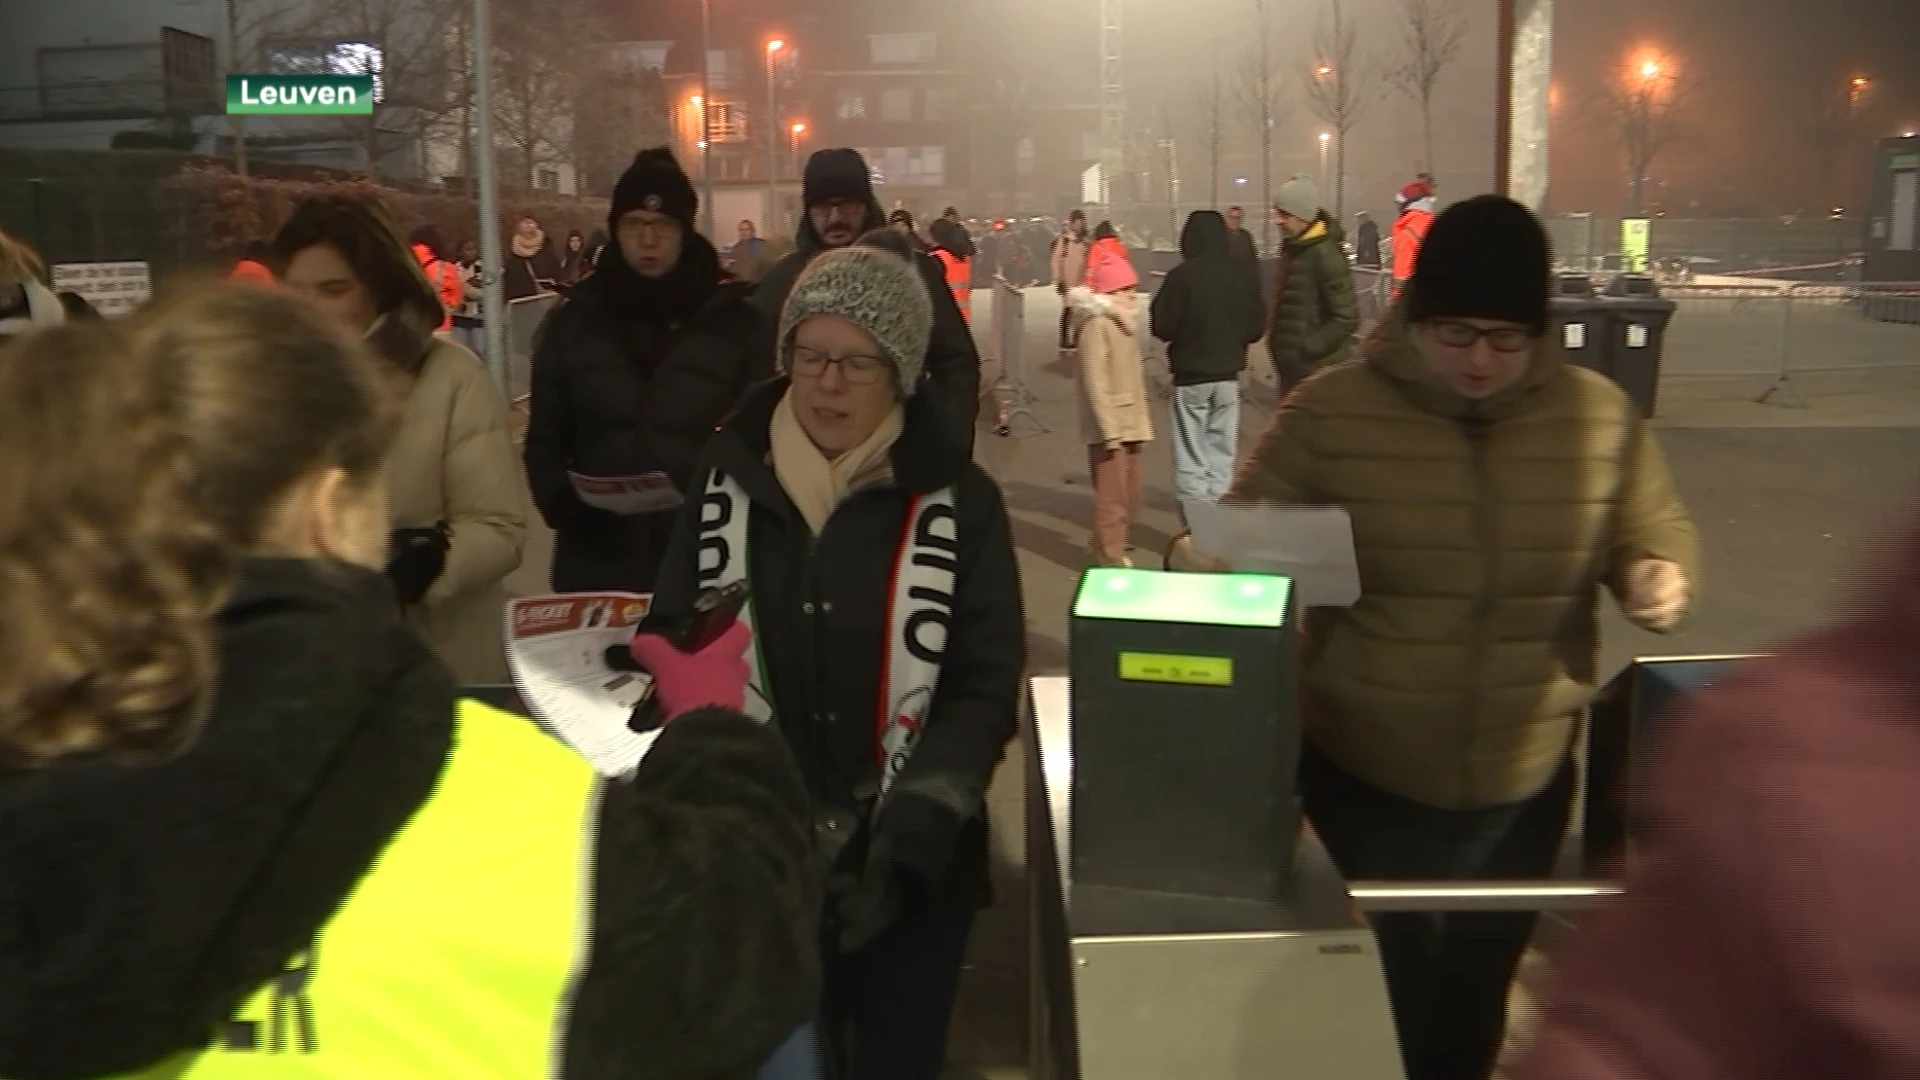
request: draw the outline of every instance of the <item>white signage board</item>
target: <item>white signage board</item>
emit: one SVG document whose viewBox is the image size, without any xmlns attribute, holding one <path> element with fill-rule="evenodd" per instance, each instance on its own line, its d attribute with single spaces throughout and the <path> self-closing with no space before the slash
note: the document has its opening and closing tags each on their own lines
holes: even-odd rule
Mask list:
<svg viewBox="0 0 1920 1080">
<path fill-rule="evenodd" d="M 149 264 L 143 260 L 114 262 L 59 263 L 51 267 L 52 288 L 56 293 L 71 291 L 86 299 L 101 315 L 112 317 L 130 313 L 150 299 L 152 290 Z"/>
</svg>

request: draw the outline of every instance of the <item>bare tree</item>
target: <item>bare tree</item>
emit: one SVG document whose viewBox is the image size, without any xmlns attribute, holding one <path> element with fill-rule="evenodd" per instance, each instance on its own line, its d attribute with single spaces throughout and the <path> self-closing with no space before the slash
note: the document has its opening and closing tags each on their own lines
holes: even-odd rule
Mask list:
<svg viewBox="0 0 1920 1080">
<path fill-rule="evenodd" d="M 495 94 L 496 150 L 508 156 L 506 175 L 517 177 L 521 186 L 538 188 L 541 168 L 576 163 L 577 113 L 589 85 L 592 66 L 583 53 L 582 43 L 601 40 L 597 11 L 590 0 L 515 0 L 496 5 Z"/>
<path fill-rule="evenodd" d="M 358 145 L 367 175 L 378 176 L 388 152 L 418 144 L 421 129 L 459 109 L 462 62 L 456 55 L 457 43 L 447 30 L 462 5 L 460 0 L 309 0 L 298 9 L 307 17 L 299 25 L 283 25 L 265 45 L 275 68 L 304 73 L 370 76 L 374 80 L 376 106 L 370 114 L 325 121 L 321 126 Z"/>
<path fill-rule="evenodd" d="M 228 71 L 235 74 L 250 73 L 261 63 L 261 44 L 283 24 L 296 6 L 296 0 L 224 0 L 228 53 Z M 248 176 L 247 141 L 247 116 L 242 113 L 233 113 L 228 115 L 235 169 L 240 176 Z M 224 87 L 218 92 L 224 96 Z"/>
<path fill-rule="evenodd" d="M 571 142 L 575 165 L 583 190 L 609 192 L 637 150 L 670 145 L 672 137 L 668 121 L 665 89 L 659 70 L 651 68 L 631 70 L 602 66 L 587 73 L 574 111 Z"/>
<path fill-rule="evenodd" d="M 1224 98 L 1218 67 L 1211 67 L 1207 84 L 1199 89 L 1192 106 L 1201 133 L 1200 144 L 1208 159 L 1209 195 L 1209 208 L 1218 209 L 1220 184 L 1220 168 L 1225 149 L 1227 132 L 1224 111 Z"/>
<path fill-rule="evenodd" d="M 1403 19 L 1403 61 L 1387 73 L 1391 85 L 1418 105 L 1421 111 L 1425 154 L 1423 168 L 1430 173 L 1435 171 L 1435 149 L 1433 109 L 1437 86 L 1443 73 L 1457 59 L 1468 31 L 1464 0 L 1396 0 Z"/>
<path fill-rule="evenodd" d="M 1357 26 L 1347 15 L 1344 0 L 1328 0 L 1328 7 L 1318 21 L 1314 39 L 1314 54 L 1305 72 L 1303 81 L 1310 112 L 1330 128 L 1334 137 L 1335 172 L 1334 213 L 1336 220 L 1343 219 L 1348 137 L 1371 102 L 1375 89 L 1369 64 L 1360 53 Z"/>
<path fill-rule="evenodd" d="M 1600 91 L 1599 103 L 1617 129 L 1629 171 L 1631 212 L 1637 216 L 1645 214 L 1648 207 L 1647 188 L 1655 161 L 1681 132 L 1681 123 L 1687 103 L 1700 87 L 1697 79 L 1675 70 L 1671 64 L 1651 58 L 1621 73 Z"/>
<path fill-rule="evenodd" d="M 1268 37 L 1264 3 L 1256 0 L 1259 23 L 1256 41 L 1243 60 L 1232 93 L 1241 126 L 1256 139 L 1260 149 L 1262 187 L 1261 210 L 1263 251 L 1272 249 L 1273 149 L 1275 131 L 1289 104 L 1286 89 L 1276 72 L 1268 46 Z"/>
</svg>

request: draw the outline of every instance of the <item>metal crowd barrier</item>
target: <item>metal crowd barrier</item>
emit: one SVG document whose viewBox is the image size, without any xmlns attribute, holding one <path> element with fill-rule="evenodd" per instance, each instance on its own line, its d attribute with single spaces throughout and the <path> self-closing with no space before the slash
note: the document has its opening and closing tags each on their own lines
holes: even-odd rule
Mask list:
<svg viewBox="0 0 1920 1080">
<path fill-rule="evenodd" d="M 1025 339 L 1026 335 L 1025 292 L 1002 275 L 995 274 L 991 308 L 991 339 L 995 355 L 1001 366 L 1000 376 L 994 388 L 999 405 L 997 429 L 1003 435 L 1013 434 L 1015 420 L 1025 418 L 1038 433 L 1047 433 L 1051 430 L 1032 409 L 1037 400 L 1030 388 L 1026 374 Z"/>
<path fill-rule="evenodd" d="M 517 406 L 522 406 L 530 393 L 531 367 L 536 334 L 547 316 L 562 298 L 558 293 L 542 293 L 513 300 L 507 306 L 507 356 L 505 365 L 506 385 L 503 389 L 510 402 Z"/>
<path fill-rule="evenodd" d="M 1721 281 L 1666 287 L 1660 295 L 1676 303 L 1676 312 L 1666 334 L 1662 361 L 1663 377 L 1688 379 L 1715 378 L 1755 378 L 1768 380 L 1754 400 L 1793 407 L 1806 406 L 1792 378 L 1797 374 L 1885 371 L 1920 368 L 1920 283 L 1837 284 L 1725 279 Z"/>
</svg>

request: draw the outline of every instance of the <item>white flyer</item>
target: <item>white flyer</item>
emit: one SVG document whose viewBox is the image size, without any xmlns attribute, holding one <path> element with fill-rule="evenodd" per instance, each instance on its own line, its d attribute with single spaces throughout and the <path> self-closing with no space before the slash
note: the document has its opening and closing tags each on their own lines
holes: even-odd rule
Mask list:
<svg viewBox="0 0 1920 1080">
<path fill-rule="evenodd" d="M 656 472 L 627 476 L 591 476 L 569 471 L 570 481 L 581 499 L 589 505 L 625 516 L 640 515 L 675 509 L 682 505 L 682 496 L 666 473 Z"/>
<path fill-rule="evenodd" d="M 624 648 L 649 609 L 650 597 L 625 592 L 536 596 L 511 600 L 506 607 L 506 653 L 512 678 L 528 710 L 589 761 L 604 777 L 630 777 L 659 734 L 659 729 L 642 734 L 631 731 L 628 719 L 652 687 L 647 673 L 614 670 L 605 660 L 609 648 Z"/>
<path fill-rule="evenodd" d="M 1183 504 L 1196 550 L 1225 561 L 1232 570 L 1286 575 L 1296 583 L 1300 607 L 1346 607 L 1362 595 L 1348 510 L 1340 507 L 1248 505 L 1223 505 L 1188 500 Z"/>
</svg>

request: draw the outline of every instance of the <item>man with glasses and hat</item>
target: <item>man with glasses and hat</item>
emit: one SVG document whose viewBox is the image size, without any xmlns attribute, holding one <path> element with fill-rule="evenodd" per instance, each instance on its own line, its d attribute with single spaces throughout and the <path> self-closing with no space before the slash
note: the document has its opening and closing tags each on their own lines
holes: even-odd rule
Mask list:
<svg viewBox="0 0 1920 1080">
<path fill-rule="evenodd" d="M 1610 590 L 1631 622 L 1654 633 L 1673 631 L 1690 607 L 1698 563 L 1698 538 L 1653 434 L 1621 389 L 1603 376 L 1569 365 L 1547 330 L 1550 260 L 1545 232 L 1529 210 L 1501 196 L 1484 196 L 1453 206 L 1433 224 L 1404 297 L 1364 348 L 1363 362 L 1330 367 L 1306 380 L 1284 404 L 1223 502 L 1340 506 L 1350 512 L 1363 594 L 1351 607 L 1308 612 L 1303 649 L 1303 809 L 1348 879 L 1524 879 L 1550 876 L 1561 846 L 1574 788 L 1572 751 L 1579 720 L 1596 687 L 1599 590 Z M 1387 914 L 1374 919 L 1409 1080 L 1487 1080 L 1503 1042 L 1507 991 L 1534 928 L 1531 913 Z M 1169 557 L 1174 569 L 1218 566 L 1182 539 Z"/>
</svg>

